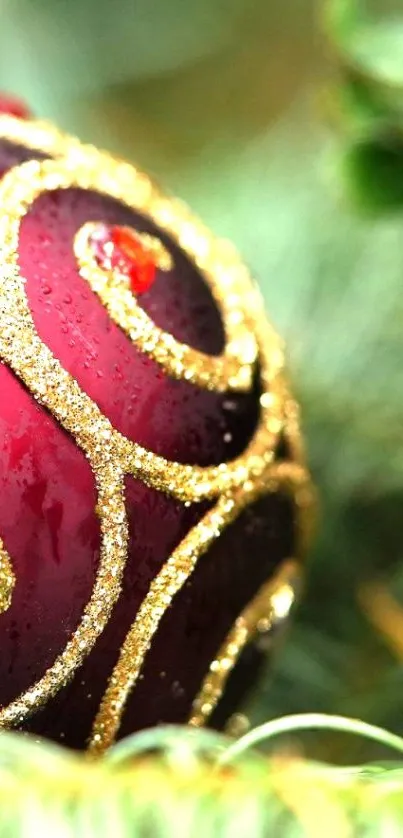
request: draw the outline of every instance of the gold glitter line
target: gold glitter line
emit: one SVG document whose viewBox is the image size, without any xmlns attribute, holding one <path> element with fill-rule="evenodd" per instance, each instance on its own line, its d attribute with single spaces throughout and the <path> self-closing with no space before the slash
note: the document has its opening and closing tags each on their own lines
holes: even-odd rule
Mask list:
<svg viewBox="0 0 403 838">
<path fill-rule="evenodd" d="M 11 604 L 13 591 L 15 586 L 16 580 L 10 557 L 4 546 L 3 542 L 0 537 L 0 614 L 7 611 Z"/>
<path fill-rule="evenodd" d="M 290 560 L 284 563 L 274 577 L 263 585 L 255 596 L 238 617 L 211 664 L 209 670 L 193 703 L 189 725 L 196 727 L 203 727 L 208 721 L 223 695 L 230 675 L 248 643 L 255 639 L 261 634 L 265 634 L 279 622 L 288 616 L 295 598 L 294 587 L 299 571 L 297 562 Z"/>
</svg>

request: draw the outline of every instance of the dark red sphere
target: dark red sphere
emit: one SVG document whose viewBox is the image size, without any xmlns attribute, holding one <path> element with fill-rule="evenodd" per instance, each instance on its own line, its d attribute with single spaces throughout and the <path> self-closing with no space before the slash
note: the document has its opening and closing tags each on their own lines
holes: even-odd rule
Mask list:
<svg viewBox="0 0 403 838">
<path fill-rule="evenodd" d="M 223 351 L 225 337 L 219 309 L 198 268 L 172 238 L 147 217 L 95 191 L 74 188 L 47 192 L 35 200 L 20 224 L 18 260 L 32 317 L 40 339 L 122 435 L 170 461 L 202 466 L 219 465 L 243 453 L 259 422 L 261 382 L 257 363 L 254 386 L 247 392 L 213 392 L 185 380 L 174 380 L 153 360 L 133 345 L 79 273 L 73 247 L 76 232 L 88 221 L 126 227 L 158 237 L 172 256 L 174 268 L 167 273 L 157 269 L 155 282 L 138 300 L 157 326 L 183 343 L 214 357 Z M 0 705 L 5 708 L 44 675 L 74 633 L 94 585 L 100 554 L 100 524 L 97 512 L 97 493 L 93 470 L 83 451 L 5 362 L 0 364 L 0 536 L 13 565 L 16 582 L 9 609 L 0 614 Z M 243 511 L 199 561 L 193 574 L 163 616 L 136 686 L 128 698 L 119 735 L 162 722 L 181 723 L 190 717 L 193 703 L 211 663 L 237 617 L 286 558 L 295 554 L 294 504 L 284 495 L 269 492 Z M 188 505 L 127 475 L 125 481 L 129 529 L 129 548 L 121 593 L 110 619 L 84 663 L 49 702 L 23 719 L 21 728 L 84 749 L 120 649 L 152 581 L 182 539 L 212 505 L 211 499 Z M 32 158 L 43 159 L 44 151 L 33 151 L 7 139 L 0 140 L 0 173 Z"/>
</svg>

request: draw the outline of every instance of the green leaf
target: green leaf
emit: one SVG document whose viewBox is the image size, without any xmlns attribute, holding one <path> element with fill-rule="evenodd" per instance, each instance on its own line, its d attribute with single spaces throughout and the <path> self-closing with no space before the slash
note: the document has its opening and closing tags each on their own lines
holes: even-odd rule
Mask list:
<svg viewBox="0 0 403 838">
<path fill-rule="evenodd" d="M 392 140 L 384 139 L 364 139 L 351 144 L 340 155 L 338 170 L 341 181 L 345 188 L 345 192 L 355 207 L 365 212 L 376 213 L 399 210 L 403 205 L 403 137 L 399 137 L 397 142 Z"/>
<path fill-rule="evenodd" d="M 369 84 L 364 78 L 344 69 L 342 81 L 330 87 L 325 100 L 326 109 L 329 113 L 333 122 L 336 121 L 336 125 L 348 130 L 349 135 L 365 136 L 370 132 L 386 132 L 395 126 L 396 118 L 395 114 L 391 112 L 388 104 L 379 92 L 378 86 Z"/>
<path fill-rule="evenodd" d="M 329 36 L 338 51 L 342 62 L 347 64 L 361 74 L 369 77 L 377 83 L 401 91 L 403 87 L 403 13 L 390 11 L 379 3 L 381 12 L 371 14 L 368 9 L 368 4 L 360 0 L 329 0 L 325 15 L 325 22 Z"/>
<path fill-rule="evenodd" d="M 364 72 L 369 74 L 385 84 L 400 88 L 403 86 L 403 19 L 396 17 L 383 22 L 362 26 L 351 40 L 349 47 L 350 54 L 353 60 Z"/>
<path fill-rule="evenodd" d="M 249 732 L 227 749 L 220 759 L 221 764 L 232 764 L 235 760 L 249 752 L 250 749 L 267 743 L 272 744 L 273 739 L 286 734 L 297 733 L 306 730 L 333 730 L 339 733 L 346 733 L 379 743 L 403 755 L 403 739 L 381 728 L 368 724 L 357 719 L 351 719 L 335 715 L 330 715 L 318 713 L 306 713 L 293 715 L 271 721 Z M 360 772 L 362 769 L 353 769 L 353 773 Z"/>
<path fill-rule="evenodd" d="M 347 140 L 341 152 L 337 170 L 343 189 L 355 207 L 366 212 L 379 213 L 394 211 L 403 206 L 403 14 L 386 7 L 380 12 L 370 11 L 367 3 L 357 0 L 330 0 L 326 6 L 325 23 L 328 35 L 336 50 L 341 72 L 338 86 L 333 94 L 332 101 L 345 130 Z"/>
</svg>

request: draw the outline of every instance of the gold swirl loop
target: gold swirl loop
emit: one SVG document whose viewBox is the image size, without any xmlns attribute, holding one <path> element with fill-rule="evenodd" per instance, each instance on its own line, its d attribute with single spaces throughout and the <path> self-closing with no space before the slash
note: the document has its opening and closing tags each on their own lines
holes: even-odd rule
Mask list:
<svg viewBox="0 0 403 838">
<path fill-rule="evenodd" d="M 246 391 L 250 389 L 258 350 L 254 336 L 248 325 L 245 301 L 236 274 L 230 271 L 222 272 L 221 285 L 217 286 L 214 273 L 206 271 L 205 275 L 214 297 L 220 305 L 226 339 L 226 348 L 220 357 L 208 355 L 180 342 L 157 326 L 140 306 L 130 288 L 123 285 L 113 267 L 108 271 L 98 265 L 90 244 L 95 225 L 89 221 L 77 233 L 74 244 L 74 248 L 81 275 L 89 282 L 91 288 L 100 298 L 114 321 L 122 328 L 133 344 L 156 361 L 169 376 L 190 381 L 196 385 L 210 390 L 226 392 L 230 390 Z"/>
</svg>

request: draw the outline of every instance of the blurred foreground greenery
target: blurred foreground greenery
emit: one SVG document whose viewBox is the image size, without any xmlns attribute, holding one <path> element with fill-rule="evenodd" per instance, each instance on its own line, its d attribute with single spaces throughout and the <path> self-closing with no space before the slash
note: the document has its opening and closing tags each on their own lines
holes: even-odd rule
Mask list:
<svg viewBox="0 0 403 838">
<path fill-rule="evenodd" d="M 0 86 L 29 98 L 39 114 L 56 120 L 66 129 L 132 158 L 155 173 L 166 187 L 186 199 L 219 234 L 233 238 L 260 281 L 272 319 L 287 341 L 290 373 L 302 410 L 309 459 L 321 500 L 320 529 L 308 564 L 305 590 L 275 667 L 247 710 L 254 724 L 289 713 L 316 711 L 354 716 L 403 734 L 403 544 L 400 530 L 403 511 L 403 16 L 400 2 L 359 3 L 351 0 L 317 3 L 306 0 L 167 2 L 84 0 L 0 0 Z M 331 762 L 362 761 L 372 757 L 362 739 L 345 739 L 331 732 L 305 742 L 310 756 Z"/>
<path fill-rule="evenodd" d="M 403 823 L 402 791 L 403 785 L 402 763 L 343 769 L 308 761 L 279 752 L 268 759 L 240 742 L 235 745 L 218 734 L 182 728 L 159 728 L 137 735 L 114 748 L 105 759 L 92 763 L 81 755 L 72 754 L 48 743 L 37 743 L 18 734 L 3 734 L 0 738 L 0 835 L 9 838 L 102 838 L 107 835 L 116 838 L 168 838 L 172 836 L 215 838 L 242 838 L 247 834 L 254 837 L 315 838 L 325 832 L 331 838 L 371 838 L 401 834 Z M 270 730 L 262 730 L 261 735 L 272 738 L 274 730 Z M 376 737 L 389 739 L 382 731 L 372 731 Z M 302 720 L 288 719 L 284 728 Z M 400 739 L 396 748 L 402 755 L 403 743 Z"/>
</svg>

